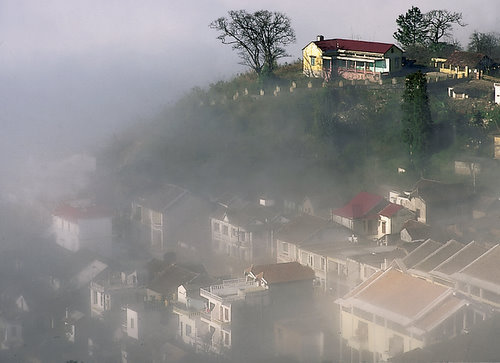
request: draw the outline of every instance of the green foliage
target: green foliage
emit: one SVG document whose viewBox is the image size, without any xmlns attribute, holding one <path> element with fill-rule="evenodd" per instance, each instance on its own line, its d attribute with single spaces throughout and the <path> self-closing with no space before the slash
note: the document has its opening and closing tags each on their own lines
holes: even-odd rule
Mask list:
<svg viewBox="0 0 500 363">
<path fill-rule="evenodd" d="M 393 35 L 398 43 L 405 47 L 412 47 L 424 44 L 427 38 L 427 24 L 422 13 L 418 7 L 412 6 L 412 8 L 408 10 L 406 14 L 400 14 L 396 20 L 396 23 L 398 27 L 397 31 Z"/>
<path fill-rule="evenodd" d="M 427 81 L 424 74 L 419 71 L 409 75 L 405 78 L 405 89 L 403 94 L 402 113 L 403 111 L 402 122 L 402 139 L 408 145 L 408 149 L 410 156 L 410 163 L 422 172 L 428 155 L 433 122 L 432 121 L 427 90 Z"/>
<path fill-rule="evenodd" d="M 206 89 L 194 88 L 153 122 L 144 124 L 111 143 L 108 152 L 100 160 L 117 173 L 116 184 L 124 185 L 126 190 L 148 187 L 166 182 L 178 183 L 197 190 L 205 188 L 218 190 L 247 188 L 253 190 L 274 185 L 277 189 L 291 183 L 307 190 L 313 187 L 328 188 L 334 179 L 337 186 L 353 193 L 358 189 L 367 189 L 374 183 L 404 183 L 419 173 L 425 167 L 426 175 L 437 177 L 448 170 L 456 154 L 486 155 L 489 131 L 500 128 L 500 107 L 481 106 L 475 101 L 475 108 L 464 107 L 466 101 L 450 100 L 438 85 L 433 85 L 428 93 L 425 75 L 418 73 L 409 76 L 404 89 L 382 86 L 371 87 L 347 85 L 343 87 L 332 86 L 307 88 L 302 79 L 296 78 L 298 86 L 293 92 L 289 92 L 290 82 L 297 74 L 297 67 L 290 66 L 275 73 L 283 76 L 266 86 L 248 72 L 228 81 L 214 83 Z M 276 84 L 283 88 L 276 97 L 271 93 Z M 398 175 L 397 170 L 401 166 L 409 171 L 404 175 Z M 265 96 L 257 96 L 261 87 L 265 87 Z M 413 162 L 414 170 L 408 167 L 409 162 Z M 249 89 L 249 94 L 245 95 L 243 89 Z M 240 97 L 232 97 L 238 91 Z"/>
</svg>

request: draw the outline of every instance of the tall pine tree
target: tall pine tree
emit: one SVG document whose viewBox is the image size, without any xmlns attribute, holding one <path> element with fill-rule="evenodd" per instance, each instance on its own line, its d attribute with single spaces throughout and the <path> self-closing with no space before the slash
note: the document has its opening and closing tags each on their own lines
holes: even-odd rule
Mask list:
<svg viewBox="0 0 500 363">
<path fill-rule="evenodd" d="M 402 113 L 402 136 L 403 140 L 408 146 L 410 157 L 410 162 L 414 168 L 422 172 L 428 159 L 430 142 L 433 126 L 427 92 L 427 83 L 426 76 L 420 71 L 407 76 L 405 82 L 405 89 L 403 94 Z"/>
</svg>

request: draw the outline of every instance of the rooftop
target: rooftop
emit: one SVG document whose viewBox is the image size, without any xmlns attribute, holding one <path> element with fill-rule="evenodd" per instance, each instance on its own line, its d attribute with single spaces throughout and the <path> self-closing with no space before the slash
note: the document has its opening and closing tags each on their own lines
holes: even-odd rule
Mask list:
<svg viewBox="0 0 500 363">
<path fill-rule="evenodd" d="M 394 268 L 390 268 L 385 271 L 374 274 L 366 281 L 338 301 L 343 305 L 349 305 L 384 317 L 407 327 L 412 326 L 424 330 L 431 329 L 432 325 L 443 320 L 454 312 L 455 308 L 463 306 L 464 302 L 452 295 L 452 289 L 437 285 L 402 272 Z"/>
<path fill-rule="evenodd" d="M 422 244 L 406 256 L 403 260 L 404 263 L 407 268 L 412 268 L 420 262 L 422 261 L 442 246 L 442 244 L 431 239 L 428 239 Z"/>
<path fill-rule="evenodd" d="M 154 278 L 147 286 L 147 288 L 158 293 L 165 294 L 169 294 L 176 290 L 181 285 L 187 283 L 196 278 L 199 274 L 184 268 L 177 265 L 171 265 Z"/>
<path fill-rule="evenodd" d="M 312 216 L 310 215 L 304 214 L 293 219 L 282 227 L 277 233 L 277 239 L 287 242 L 296 244 L 304 241 L 311 237 L 317 233 L 321 230 L 326 228 L 329 224 L 327 221 L 321 218 Z"/>
<path fill-rule="evenodd" d="M 488 57 L 481 53 L 470 52 L 462 51 L 455 51 L 448 57 L 445 63 L 448 65 L 465 67 L 466 66 L 471 67 L 475 67 L 479 66 L 482 60 Z"/>
<path fill-rule="evenodd" d="M 372 53 L 384 54 L 391 49 L 395 45 L 390 43 L 385 43 L 365 41 L 345 39 L 332 39 L 317 41 L 314 42 L 321 50 L 326 51 L 336 51 L 340 50 L 357 51 Z"/>
<path fill-rule="evenodd" d="M 402 207 L 404 206 L 393 203 L 390 203 L 380 211 L 379 214 L 386 217 L 391 217 L 395 214 L 400 210 L 404 208 Z"/>
<path fill-rule="evenodd" d="M 464 248 L 463 244 L 454 240 L 450 240 L 444 245 L 432 253 L 422 261 L 416 264 L 413 268 L 424 272 L 429 272 L 440 264 L 459 251 Z"/>
<path fill-rule="evenodd" d="M 460 280 L 485 288 L 492 291 L 500 291 L 500 245 L 496 245 L 490 249 L 457 273 L 453 274 L 453 276 Z"/>
<path fill-rule="evenodd" d="M 162 188 L 155 191 L 146 196 L 142 197 L 137 200 L 137 204 L 139 204 L 143 206 L 158 212 L 163 212 L 167 210 L 171 207 L 182 198 L 188 194 L 188 191 L 178 186 L 171 184 L 167 184 Z"/>
<path fill-rule="evenodd" d="M 441 263 L 440 265 L 436 266 L 432 272 L 441 274 L 450 275 L 454 273 L 459 271 L 483 254 L 489 249 L 480 244 L 476 242 L 472 241 L 454 255 L 449 258 Z"/>
<path fill-rule="evenodd" d="M 381 210 L 384 207 L 383 202 L 387 203 L 383 197 L 373 194 L 366 192 L 360 192 L 344 206 L 340 208 L 333 210 L 332 214 L 351 219 L 355 219 L 360 218 L 367 216 L 370 212 L 374 212 L 374 214 L 378 214 L 379 210 L 373 211 L 379 205 Z"/>
<path fill-rule="evenodd" d="M 278 263 L 263 265 L 252 266 L 245 270 L 245 274 L 250 276 L 258 280 L 263 279 L 268 284 L 309 280 L 313 280 L 315 276 L 314 272 L 310 267 L 304 266 L 297 262 L 289 262 L 287 263 Z"/>
<path fill-rule="evenodd" d="M 60 205 L 53 210 L 53 215 L 63 218 L 67 220 L 76 221 L 84 219 L 91 219 L 108 218 L 112 216 L 112 213 L 104 207 L 89 203 L 68 202 Z"/>
</svg>

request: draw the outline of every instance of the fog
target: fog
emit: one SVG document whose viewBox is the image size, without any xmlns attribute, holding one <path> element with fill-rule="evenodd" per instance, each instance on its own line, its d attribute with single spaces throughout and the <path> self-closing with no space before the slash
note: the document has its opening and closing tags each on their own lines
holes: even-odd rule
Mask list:
<svg viewBox="0 0 500 363">
<path fill-rule="evenodd" d="M 496 1 L 400 1 L 309 4 L 285 1 L 216 0 L 205 2 L 108 0 L 4 0 L 0 2 L 0 312 L 0 361 L 169 362 L 310 362 L 383 361 L 395 356 L 402 361 L 423 360 L 500 359 L 494 347 L 484 355 L 476 348 L 483 332 L 499 328 L 495 315 L 500 305 L 500 281 L 491 281 L 480 271 L 483 263 L 495 269 L 499 234 L 495 223 L 500 214 L 496 163 L 481 145 L 473 159 L 464 158 L 460 176 L 456 166 L 447 182 L 424 179 L 405 164 L 408 155 L 400 136 L 402 77 L 372 83 L 342 80 L 327 87 L 298 73 L 299 78 L 254 82 L 248 71 L 230 46 L 221 44 L 209 23 L 235 9 L 280 11 L 290 17 L 297 39 L 280 62 L 281 67 L 301 60 L 303 48 L 317 36 L 394 43 L 395 19 L 414 5 L 426 12 L 435 8 L 461 12 L 466 27 L 453 27 L 453 38 L 466 48 L 471 32 L 499 32 L 500 6 Z M 473 99 L 464 107 L 447 108 L 446 90 L 456 78 L 428 84 L 436 130 L 432 143 L 438 157 L 428 161 L 434 171 L 446 154 L 454 142 L 466 144 L 465 152 L 475 141 L 469 118 L 494 121 L 494 106 L 489 98 L 485 106 Z M 447 338 L 455 345 L 474 344 L 474 354 L 445 357 Z M 365 300 L 392 285 L 390 298 Z M 388 341 L 373 343 L 383 326 Z M 425 209 L 428 195 L 440 201 Z M 453 270 L 448 260 L 468 263 Z M 415 302 L 412 314 L 400 306 Z M 473 284 L 478 274 L 486 280 L 477 286 Z M 430 312 L 444 318 L 435 324 Z M 249 89 L 240 88 L 250 78 Z"/>
</svg>

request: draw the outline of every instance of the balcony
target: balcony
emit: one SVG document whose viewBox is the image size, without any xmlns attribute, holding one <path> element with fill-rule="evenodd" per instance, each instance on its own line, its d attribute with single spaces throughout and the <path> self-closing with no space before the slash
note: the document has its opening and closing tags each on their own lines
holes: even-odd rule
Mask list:
<svg viewBox="0 0 500 363">
<path fill-rule="evenodd" d="M 199 317 L 202 318 L 209 320 L 211 319 L 211 313 L 204 310 L 195 310 L 189 309 L 183 304 L 177 303 L 173 305 L 173 313 L 180 315 L 187 316 L 190 318 L 188 319 L 194 319 Z"/>
</svg>

